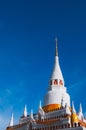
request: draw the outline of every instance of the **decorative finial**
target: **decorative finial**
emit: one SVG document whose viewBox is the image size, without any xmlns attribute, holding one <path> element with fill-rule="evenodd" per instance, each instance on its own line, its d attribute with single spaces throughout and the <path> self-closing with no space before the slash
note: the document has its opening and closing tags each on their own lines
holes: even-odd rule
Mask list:
<svg viewBox="0 0 86 130">
<path fill-rule="evenodd" d="M 27 117 L 27 108 L 25 104 L 24 113 L 24 117 Z"/>
<path fill-rule="evenodd" d="M 31 118 L 33 118 L 33 109 L 31 109 L 31 113 L 30 114 Z"/>
<path fill-rule="evenodd" d="M 83 120 L 84 118 L 82 110 L 82 106 L 80 102 L 80 107 L 79 111 L 78 116 L 80 120 Z"/>
<path fill-rule="evenodd" d="M 12 114 L 9 125 L 10 127 L 13 126 L 13 114 Z"/>
<path fill-rule="evenodd" d="M 56 56 L 58 56 L 58 38 L 57 37 L 55 38 L 56 44 Z"/>
<path fill-rule="evenodd" d="M 76 113 L 75 107 L 74 106 L 74 102 L 72 100 L 72 113 Z"/>
<path fill-rule="evenodd" d="M 82 114 L 82 106 L 80 102 L 80 110 L 79 110 Z"/>
<path fill-rule="evenodd" d="M 65 105 L 66 113 L 67 115 L 71 115 L 71 113 L 67 102 Z"/>
<path fill-rule="evenodd" d="M 39 109 L 41 109 L 42 108 L 41 101 L 40 99 L 39 105 Z"/>
<path fill-rule="evenodd" d="M 33 109 L 31 109 L 31 111 L 30 116 L 31 120 L 35 121 L 33 114 Z"/>
</svg>

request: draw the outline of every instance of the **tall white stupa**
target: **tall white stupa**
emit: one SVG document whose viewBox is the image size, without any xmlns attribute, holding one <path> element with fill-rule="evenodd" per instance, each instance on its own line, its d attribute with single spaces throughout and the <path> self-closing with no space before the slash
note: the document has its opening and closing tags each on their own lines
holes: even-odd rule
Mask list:
<svg viewBox="0 0 86 130">
<path fill-rule="evenodd" d="M 61 107 L 61 102 L 63 97 L 64 103 L 65 104 L 67 103 L 70 108 L 70 97 L 66 90 L 65 83 L 64 85 L 64 80 L 61 70 L 59 63 L 58 50 L 57 41 L 57 37 L 56 40 L 56 47 L 55 60 L 54 67 L 51 77 L 49 84 L 49 89 L 46 95 L 45 96 L 44 102 L 45 108 L 46 110 L 46 107 L 48 111 L 48 109 L 52 109 L 54 106 L 54 109 L 58 109 L 56 108 Z"/>
<path fill-rule="evenodd" d="M 58 45 L 57 47 L 58 41 L 56 37 L 56 44 L 55 61 L 53 71 L 51 76 L 48 88 L 48 92 L 46 94 L 44 98 L 44 103 L 43 107 L 41 104 L 41 100 L 40 102 L 37 113 L 33 113 L 32 109 L 30 114 L 28 114 L 26 104 L 25 106 L 23 115 L 20 117 L 19 122 L 18 124 L 14 125 L 13 118 L 13 114 L 12 116 L 9 125 L 6 129 L 7 130 L 86 130 L 86 121 L 83 114 L 82 110 L 82 106 L 80 103 L 80 108 L 79 112 L 76 112 L 75 107 L 73 102 L 72 101 L 72 106 L 70 106 L 70 97 L 68 93 L 67 92 L 67 88 L 65 87 L 65 83 L 61 70 L 59 63 L 58 50 Z"/>
</svg>

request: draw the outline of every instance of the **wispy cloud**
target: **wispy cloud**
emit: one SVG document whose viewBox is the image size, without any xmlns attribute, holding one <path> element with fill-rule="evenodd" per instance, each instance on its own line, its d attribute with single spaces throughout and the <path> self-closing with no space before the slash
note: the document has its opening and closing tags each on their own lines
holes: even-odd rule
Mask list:
<svg viewBox="0 0 86 130">
<path fill-rule="evenodd" d="M 85 85 L 86 83 L 86 79 L 82 79 L 84 80 L 81 80 L 73 84 L 68 87 L 68 91 L 72 91 L 73 88 L 74 90 L 77 86 L 77 90 L 78 92 L 78 88 L 83 88 L 81 86 Z"/>
</svg>

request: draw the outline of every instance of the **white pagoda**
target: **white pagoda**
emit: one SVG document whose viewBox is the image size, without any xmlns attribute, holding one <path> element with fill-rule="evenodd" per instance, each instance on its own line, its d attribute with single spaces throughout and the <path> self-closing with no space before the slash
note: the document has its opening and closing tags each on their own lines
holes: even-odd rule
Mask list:
<svg viewBox="0 0 86 130">
<path fill-rule="evenodd" d="M 9 126 L 5 129 L 8 130 L 63 130 L 61 129 L 68 130 L 86 130 L 86 121 L 83 114 L 82 109 L 81 103 L 80 105 L 80 109 L 78 113 L 76 112 L 73 101 L 72 104 L 72 106 L 70 106 L 70 96 L 67 92 L 67 88 L 66 90 L 64 79 L 60 68 L 59 62 L 58 51 L 57 42 L 58 42 L 56 37 L 56 47 L 55 62 L 54 67 L 50 80 L 48 88 L 48 92 L 46 94 L 44 98 L 44 103 L 43 107 L 41 104 L 41 100 L 40 102 L 38 110 L 36 114 L 35 115 L 31 109 L 31 112 L 28 116 L 26 104 L 25 106 L 23 116 L 20 117 L 19 122 L 17 125 L 14 125 L 13 122 L 13 113 L 9 124 Z"/>
</svg>

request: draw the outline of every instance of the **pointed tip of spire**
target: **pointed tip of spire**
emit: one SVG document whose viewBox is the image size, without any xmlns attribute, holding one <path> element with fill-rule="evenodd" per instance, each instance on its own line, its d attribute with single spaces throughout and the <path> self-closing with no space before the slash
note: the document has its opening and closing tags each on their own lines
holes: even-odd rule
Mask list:
<svg viewBox="0 0 86 130">
<path fill-rule="evenodd" d="M 10 127 L 13 126 L 13 112 L 12 114 L 9 125 Z"/>
<path fill-rule="evenodd" d="M 30 116 L 31 120 L 35 121 L 33 114 L 33 109 L 31 109 Z"/>
<path fill-rule="evenodd" d="M 74 106 L 74 102 L 72 100 L 72 113 L 76 113 L 75 107 Z"/>
<path fill-rule="evenodd" d="M 13 119 L 13 112 L 11 116 Z"/>
<path fill-rule="evenodd" d="M 80 102 L 79 113 L 82 113 L 82 104 Z"/>
<path fill-rule="evenodd" d="M 33 109 L 31 109 L 31 114 L 33 114 Z"/>
<path fill-rule="evenodd" d="M 56 36 L 55 40 L 56 44 L 56 54 L 54 55 L 58 56 L 58 38 Z"/>
<path fill-rule="evenodd" d="M 80 110 L 78 111 L 82 112 L 82 104 L 80 102 Z"/>
<path fill-rule="evenodd" d="M 40 110 L 42 108 L 41 101 L 40 99 L 39 106 Z"/>
<path fill-rule="evenodd" d="M 83 117 L 82 106 L 80 102 L 80 106 L 78 116 L 80 120 L 83 120 L 84 116 Z"/>
<path fill-rule="evenodd" d="M 25 103 L 24 111 L 24 115 L 23 113 L 24 117 L 27 117 L 27 107 Z"/>
<path fill-rule="evenodd" d="M 32 108 L 30 114 L 31 118 L 33 118 L 33 110 Z"/>
<path fill-rule="evenodd" d="M 13 119 L 13 112 L 11 118 Z"/>
</svg>

